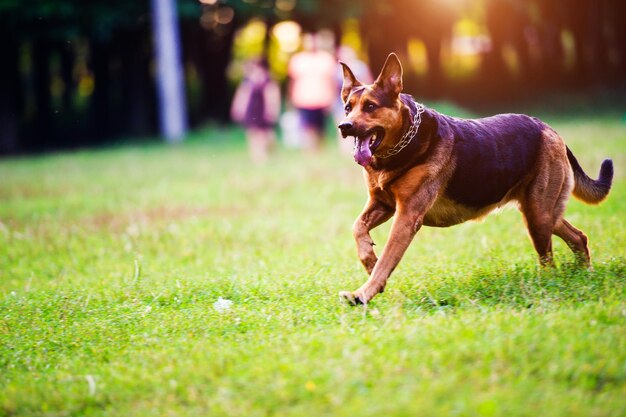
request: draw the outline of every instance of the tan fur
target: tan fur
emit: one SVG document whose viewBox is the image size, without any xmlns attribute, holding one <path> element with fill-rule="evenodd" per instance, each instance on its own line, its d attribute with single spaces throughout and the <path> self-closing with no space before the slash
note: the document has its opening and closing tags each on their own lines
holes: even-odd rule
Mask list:
<svg viewBox="0 0 626 417">
<path fill-rule="evenodd" d="M 584 265 L 589 266 L 591 262 L 587 236 L 563 218 L 566 202 L 574 187 L 586 188 L 586 197 L 597 199 L 600 193 L 593 190 L 593 179 L 587 184 L 579 185 L 581 174 L 570 164 L 571 158 L 562 138 L 551 128 L 547 127 L 542 132 L 536 161 L 520 180 L 513 186 L 499 202 L 480 208 L 467 207 L 445 196 L 444 191 L 454 172 L 457 162 L 452 140 L 441 140 L 429 150 L 428 156 L 418 164 L 396 168 L 383 168 L 367 165 L 364 169 L 365 181 L 369 190 L 369 199 L 353 226 L 353 234 L 356 242 L 358 255 L 370 278 L 354 292 L 340 292 L 341 296 L 353 304 L 369 302 L 374 296 L 384 290 L 388 278 L 399 262 L 421 225 L 444 227 L 480 218 L 510 202 L 516 203 L 523 215 L 530 236 L 542 265 L 553 265 L 551 239 L 553 234 L 563 239 Z M 402 89 L 397 85 L 398 73 L 395 55 L 390 55 L 376 83 L 371 86 L 359 87 L 359 94 L 353 94 L 345 87 L 360 86 L 348 68 L 344 65 L 344 88 L 342 92 L 347 104 L 355 108 L 346 119 L 351 123 L 360 123 L 365 131 L 375 125 L 384 126 L 386 134 L 379 148 L 383 151 L 393 146 L 402 132 L 402 114 L 407 111 L 398 98 L 394 105 L 368 112 L 358 111 L 364 102 L 376 100 L 378 89 L 385 88 L 388 95 Z M 394 216 L 388 241 L 378 259 L 374 251 L 370 231 Z M 609 191 L 612 168 L 607 165 L 604 175 L 606 185 L 603 199 Z M 425 155 L 429 144 L 418 145 L 415 156 Z M 451 132 L 440 132 L 444 139 Z"/>
</svg>

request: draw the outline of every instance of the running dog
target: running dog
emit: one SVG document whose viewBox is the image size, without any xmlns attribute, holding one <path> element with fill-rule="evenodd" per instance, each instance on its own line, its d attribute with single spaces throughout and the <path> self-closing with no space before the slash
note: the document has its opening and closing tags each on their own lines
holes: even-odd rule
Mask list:
<svg viewBox="0 0 626 417">
<path fill-rule="evenodd" d="M 553 234 L 564 240 L 583 265 L 590 266 L 590 255 L 587 236 L 562 217 L 570 194 L 587 203 L 597 204 L 609 194 L 613 176 L 613 165 L 611 159 L 603 160 L 597 181 L 588 177 L 556 131 L 537 118 L 519 114 L 504 114 L 478 119 L 462 119 L 443 115 L 418 103 L 409 95 L 403 94 L 402 67 L 396 55 L 392 53 L 388 57 L 376 81 L 370 85 L 364 85 L 356 79 L 349 67 L 343 63 L 343 82 L 341 97 L 344 103 L 346 117 L 338 126 L 343 137 L 354 137 L 354 160 L 362 166 L 369 197 L 353 228 L 359 258 L 370 277 L 356 292 L 341 291 L 340 296 L 352 304 L 366 304 L 377 294 L 384 291 L 387 281 L 421 226 L 446 227 L 483 217 L 493 210 L 514 201 L 521 211 L 541 264 L 545 266 L 553 266 L 551 238 Z M 388 241 L 378 260 L 369 231 L 392 217 L 394 218 Z"/>
</svg>

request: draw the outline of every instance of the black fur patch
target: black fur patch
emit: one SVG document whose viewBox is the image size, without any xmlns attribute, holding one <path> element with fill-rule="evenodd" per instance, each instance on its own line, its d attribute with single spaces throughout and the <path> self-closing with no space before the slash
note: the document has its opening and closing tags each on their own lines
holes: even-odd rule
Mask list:
<svg viewBox="0 0 626 417">
<path fill-rule="evenodd" d="M 436 113 L 438 123 L 447 125 L 454 137 L 454 154 L 456 158 L 456 169 L 445 191 L 446 196 L 454 201 L 472 207 L 479 208 L 499 202 L 511 188 L 515 186 L 532 167 L 536 160 L 543 131 L 546 125 L 537 119 L 525 115 L 513 114 L 505 114 L 479 119 L 458 119 Z"/>
</svg>

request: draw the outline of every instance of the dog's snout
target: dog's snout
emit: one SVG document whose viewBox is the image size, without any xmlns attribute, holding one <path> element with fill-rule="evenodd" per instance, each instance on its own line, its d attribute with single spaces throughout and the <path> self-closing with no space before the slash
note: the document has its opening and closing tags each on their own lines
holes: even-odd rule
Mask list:
<svg viewBox="0 0 626 417">
<path fill-rule="evenodd" d="M 338 125 L 338 127 L 341 131 L 342 133 L 347 132 L 353 129 L 353 123 L 349 121 L 344 121 Z"/>
</svg>

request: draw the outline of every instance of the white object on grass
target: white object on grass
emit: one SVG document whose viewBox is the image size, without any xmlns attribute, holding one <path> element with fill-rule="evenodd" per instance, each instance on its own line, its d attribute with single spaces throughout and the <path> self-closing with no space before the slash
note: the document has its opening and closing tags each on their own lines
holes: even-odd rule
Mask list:
<svg viewBox="0 0 626 417">
<path fill-rule="evenodd" d="M 221 313 L 226 311 L 230 309 L 233 305 L 233 301 L 219 297 L 217 301 L 213 304 L 214 309 Z"/>
<path fill-rule="evenodd" d="M 96 392 L 96 385 L 95 378 L 91 375 L 85 375 L 86 380 L 88 384 L 89 394 L 90 396 L 94 396 Z"/>
</svg>

